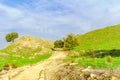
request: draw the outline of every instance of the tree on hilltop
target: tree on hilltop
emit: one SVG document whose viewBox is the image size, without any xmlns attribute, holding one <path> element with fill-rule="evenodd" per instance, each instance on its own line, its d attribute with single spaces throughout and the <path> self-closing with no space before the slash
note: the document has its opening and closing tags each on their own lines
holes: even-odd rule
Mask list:
<svg viewBox="0 0 120 80">
<path fill-rule="evenodd" d="M 18 38 L 18 33 L 14 32 L 6 34 L 5 38 L 7 42 L 14 42 L 15 39 Z"/>
</svg>

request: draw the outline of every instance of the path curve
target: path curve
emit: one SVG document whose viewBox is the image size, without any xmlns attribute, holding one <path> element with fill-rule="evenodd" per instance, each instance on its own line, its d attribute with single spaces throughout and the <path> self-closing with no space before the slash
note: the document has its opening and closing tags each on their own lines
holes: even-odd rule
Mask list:
<svg viewBox="0 0 120 80">
<path fill-rule="evenodd" d="M 33 66 L 30 67 L 26 69 L 19 74 L 11 78 L 10 80 L 44 80 L 43 74 L 41 74 L 44 69 L 52 67 L 56 67 L 54 66 L 61 64 L 59 63 L 63 63 L 60 61 L 64 60 L 67 55 L 67 52 L 63 51 L 55 51 L 52 56 L 48 59 L 38 63 Z"/>
</svg>

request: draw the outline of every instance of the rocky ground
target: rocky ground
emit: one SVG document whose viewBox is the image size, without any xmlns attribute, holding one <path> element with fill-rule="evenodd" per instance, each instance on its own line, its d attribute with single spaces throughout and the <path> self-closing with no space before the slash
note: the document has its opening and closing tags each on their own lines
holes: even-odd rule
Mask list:
<svg viewBox="0 0 120 80">
<path fill-rule="evenodd" d="M 120 72 L 119 68 L 118 70 L 106 70 L 92 69 L 92 68 L 88 66 L 87 68 L 76 67 L 73 65 L 77 63 L 65 63 L 64 60 L 65 59 L 67 55 L 67 51 L 55 51 L 53 55 L 48 59 L 44 61 L 43 61 L 31 66 L 30 65 L 14 69 L 8 70 L 2 70 L 0 73 L 0 80 L 120 80 Z"/>
</svg>

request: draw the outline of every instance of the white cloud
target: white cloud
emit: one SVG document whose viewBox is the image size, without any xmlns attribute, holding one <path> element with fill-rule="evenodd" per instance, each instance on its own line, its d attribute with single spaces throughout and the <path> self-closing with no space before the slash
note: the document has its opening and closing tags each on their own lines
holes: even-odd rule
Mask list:
<svg viewBox="0 0 120 80">
<path fill-rule="evenodd" d="M 18 18 L 22 16 L 22 12 L 16 8 L 9 7 L 5 5 L 1 4 L 0 5 L 0 12 L 6 15 L 6 16 L 14 19 L 14 18 Z"/>
</svg>

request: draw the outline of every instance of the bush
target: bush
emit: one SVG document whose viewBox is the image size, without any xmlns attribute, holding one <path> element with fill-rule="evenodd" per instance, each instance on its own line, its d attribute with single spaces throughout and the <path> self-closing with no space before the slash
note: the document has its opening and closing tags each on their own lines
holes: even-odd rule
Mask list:
<svg viewBox="0 0 120 80">
<path fill-rule="evenodd" d="M 17 65 L 13 64 L 12 63 L 12 67 L 13 69 L 17 68 Z"/>
<path fill-rule="evenodd" d="M 112 57 L 111 56 L 107 56 L 106 59 L 107 62 L 110 63 L 112 62 Z"/>
<path fill-rule="evenodd" d="M 56 40 L 54 43 L 54 48 L 63 48 L 64 44 L 65 43 L 61 40 Z"/>
<path fill-rule="evenodd" d="M 10 65 L 9 64 L 5 64 L 3 67 L 4 70 L 10 70 Z"/>
<path fill-rule="evenodd" d="M 71 33 L 72 34 L 67 35 L 67 37 L 66 37 L 62 40 L 56 40 L 54 43 L 54 48 L 59 48 L 72 49 L 78 45 L 78 41 L 76 37 L 76 36 Z"/>
<path fill-rule="evenodd" d="M 72 34 L 67 35 L 66 39 L 65 37 L 64 40 L 64 47 L 67 48 L 72 49 L 78 45 L 78 41 L 76 37 L 76 36 L 71 33 Z"/>
</svg>

